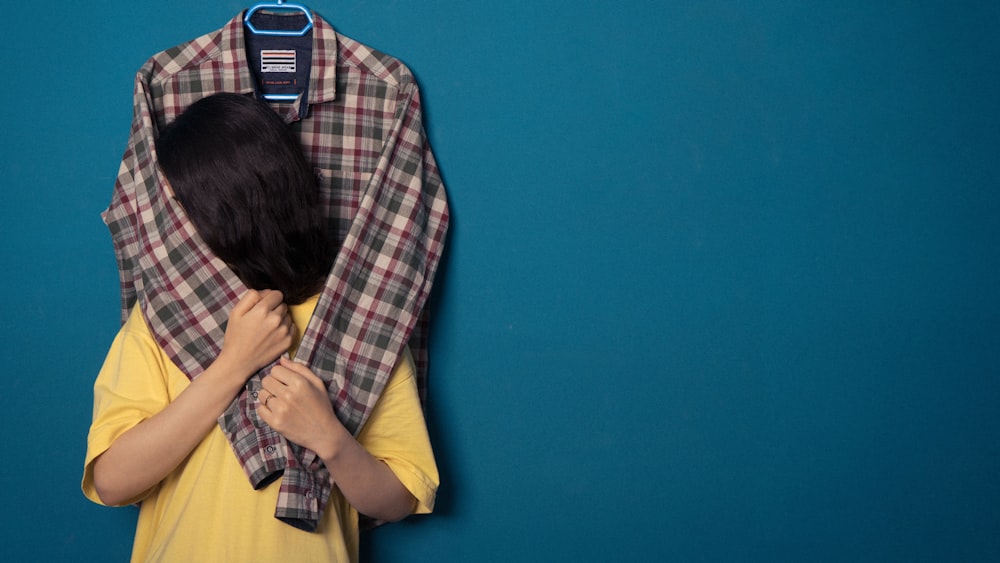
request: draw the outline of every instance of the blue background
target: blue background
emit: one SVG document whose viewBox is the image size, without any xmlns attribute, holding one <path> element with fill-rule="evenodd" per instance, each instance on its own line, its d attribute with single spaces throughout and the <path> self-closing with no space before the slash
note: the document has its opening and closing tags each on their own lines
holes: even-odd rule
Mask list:
<svg viewBox="0 0 1000 563">
<path fill-rule="evenodd" d="M 890 561 L 983 561 L 1000 559 L 1000 221 L 1000 4 L 993 2 L 705 2 L 537 0 L 528 1 L 311 2 L 340 32 L 400 58 L 413 69 L 422 87 L 431 138 L 455 212 L 449 250 L 437 288 L 429 420 L 444 480 L 437 513 L 378 530 L 366 543 L 374 561 Z M 39 0 L 4 7 L 5 66 L 0 94 L 2 208 L 0 421 L 5 435 L 0 560 L 116 561 L 128 555 L 136 511 L 93 506 L 78 492 L 94 377 L 118 325 L 118 287 L 110 239 L 98 215 L 109 199 L 130 124 L 133 73 L 151 54 L 220 27 L 248 4 L 233 1 L 76 4 Z"/>
</svg>

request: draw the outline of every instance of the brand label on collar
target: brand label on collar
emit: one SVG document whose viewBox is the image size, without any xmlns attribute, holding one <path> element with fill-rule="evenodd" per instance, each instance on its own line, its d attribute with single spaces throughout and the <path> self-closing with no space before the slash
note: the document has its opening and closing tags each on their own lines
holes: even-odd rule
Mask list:
<svg viewBox="0 0 1000 563">
<path fill-rule="evenodd" d="M 260 51 L 261 57 L 261 73 L 292 73 L 296 72 L 296 50 L 262 50 Z"/>
</svg>

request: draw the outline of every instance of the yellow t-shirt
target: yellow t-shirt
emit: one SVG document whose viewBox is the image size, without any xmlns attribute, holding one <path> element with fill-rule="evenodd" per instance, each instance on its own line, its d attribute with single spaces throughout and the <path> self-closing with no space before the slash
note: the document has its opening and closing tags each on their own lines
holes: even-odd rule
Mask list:
<svg viewBox="0 0 1000 563">
<path fill-rule="evenodd" d="M 317 532 L 303 532 L 273 517 L 280 479 L 259 490 L 253 490 L 222 431 L 216 425 L 181 465 L 160 483 L 130 503 L 141 502 L 132 557 L 132 561 L 252 561 L 259 562 L 358 561 L 357 513 L 335 486 Z M 82 488 L 88 499 L 101 504 L 93 484 L 94 460 L 111 446 L 113 441 L 135 425 L 159 412 L 189 385 L 189 381 L 156 344 L 140 312 L 136 308 L 115 339 L 94 385 L 94 415 L 89 434 Z M 375 458 L 383 460 L 418 501 L 415 513 L 429 513 L 433 508 L 439 478 L 418 397 L 412 357 L 406 349 L 358 440 Z M 289 309 L 299 333 L 292 348 L 293 352 L 316 304 L 316 298 Z"/>
</svg>

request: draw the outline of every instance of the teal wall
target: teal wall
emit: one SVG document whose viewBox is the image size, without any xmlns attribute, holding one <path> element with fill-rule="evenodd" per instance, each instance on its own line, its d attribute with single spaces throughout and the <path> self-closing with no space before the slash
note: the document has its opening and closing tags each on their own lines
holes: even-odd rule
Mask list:
<svg viewBox="0 0 1000 563">
<path fill-rule="evenodd" d="M 430 136 L 450 193 L 455 225 L 437 292 L 429 420 L 444 479 L 437 514 L 381 529 L 366 540 L 373 561 L 994 561 L 1000 559 L 1000 51 L 1000 4 L 993 2 L 707 2 L 538 0 L 529 2 L 315 2 L 310 4 L 344 33 L 406 61 L 422 85 Z M 2 361 L 0 420 L 7 436 L 0 557 L 3 561 L 113 561 L 127 558 L 135 512 L 93 506 L 78 492 L 94 377 L 118 325 L 117 279 L 110 240 L 98 215 L 108 201 L 129 127 L 133 72 L 153 53 L 217 28 L 247 5 L 239 2 L 75 3 L 41 0 L 5 6 L 0 122 Z"/>
</svg>

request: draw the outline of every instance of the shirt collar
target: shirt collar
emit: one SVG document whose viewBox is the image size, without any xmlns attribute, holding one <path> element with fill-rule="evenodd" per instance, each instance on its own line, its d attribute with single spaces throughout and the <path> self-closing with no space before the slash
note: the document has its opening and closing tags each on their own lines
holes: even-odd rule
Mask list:
<svg viewBox="0 0 1000 563">
<path fill-rule="evenodd" d="M 335 101 L 337 92 L 336 88 L 337 78 L 336 71 L 340 54 L 338 36 L 334 28 L 317 14 L 314 13 L 313 44 L 312 63 L 310 73 L 309 103 L 314 104 Z"/>
<path fill-rule="evenodd" d="M 317 14 L 313 12 L 313 47 L 308 94 L 307 98 L 310 105 L 328 102 L 336 100 L 336 71 L 339 54 L 339 43 L 338 36 L 334 28 Z M 220 44 L 223 64 L 222 81 L 225 90 L 242 93 L 253 93 L 254 84 L 246 54 L 243 20 L 244 13 L 240 12 L 221 29 Z"/>
</svg>

